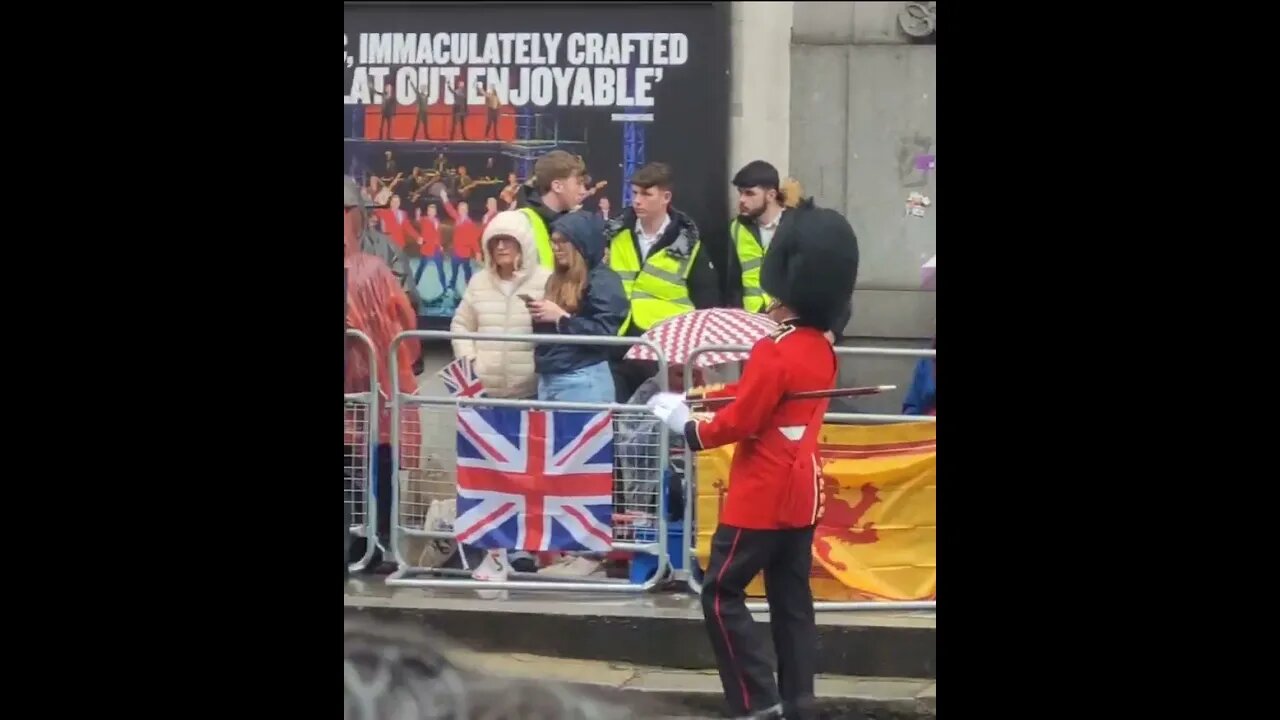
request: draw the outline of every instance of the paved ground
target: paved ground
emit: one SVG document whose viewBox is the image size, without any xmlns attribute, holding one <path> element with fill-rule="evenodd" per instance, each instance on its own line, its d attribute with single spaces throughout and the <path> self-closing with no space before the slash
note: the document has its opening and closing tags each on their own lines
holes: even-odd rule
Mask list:
<svg viewBox="0 0 1280 720">
<path fill-rule="evenodd" d="M 435 396 L 441 396 L 445 395 L 443 384 L 435 374 L 453 360 L 452 347 L 448 342 L 433 342 L 426 350 L 423 356 L 424 364 L 424 373 L 418 376 L 420 394 Z"/>
<path fill-rule="evenodd" d="M 715 666 L 714 654 L 707 639 L 700 599 L 688 593 L 609 594 L 578 592 L 386 587 L 377 577 L 349 581 L 344 599 L 346 616 L 378 618 L 390 622 L 422 623 L 468 648 L 490 653 L 524 653 L 684 670 L 700 670 Z M 818 672 L 833 675 L 915 678 L 928 681 L 936 678 L 936 617 L 933 613 L 882 610 L 855 612 L 818 612 Z M 755 614 L 756 621 L 767 624 L 767 614 Z M 758 631 L 767 638 L 767 627 Z"/>
<path fill-rule="evenodd" d="M 715 670 L 687 671 L 637 666 L 624 663 L 567 659 L 515 653 L 486 653 L 461 650 L 454 659 L 461 666 L 498 676 L 559 682 L 596 689 L 643 693 L 657 698 L 666 706 L 693 712 L 715 713 L 721 701 L 721 686 Z M 815 685 L 824 716 L 849 717 L 936 718 L 936 682 L 912 679 L 860 678 L 841 676 L 819 676 Z"/>
<path fill-rule="evenodd" d="M 577 592 L 539 591 L 484 591 L 388 587 L 379 579 L 350 579 L 343 603 L 349 607 L 392 608 L 410 610 L 457 610 L 555 615 L 606 615 L 623 617 L 702 619 L 700 600 L 690 593 L 673 593 L 593 594 Z M 862 612 L 818 612 L 818 625 L 936 629 L 936 613 L 932 611 L 866 611 Z M 769 620 L 767 613 L 752 613 L 761 622 Z"/>
</svg>

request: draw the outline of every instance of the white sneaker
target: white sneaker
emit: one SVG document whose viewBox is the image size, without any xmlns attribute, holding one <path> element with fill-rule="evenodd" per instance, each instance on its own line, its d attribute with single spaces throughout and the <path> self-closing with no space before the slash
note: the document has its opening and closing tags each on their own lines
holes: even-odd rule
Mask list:
<svg viewBox="0 0 1280 720">
<path fill-rule="evenodd" d="M 494 550 L 489 552 L 472 574 L 473 579 L 483 581 L 504 581 L 508 579 L 509 567 L 506 550 Z"/>
<path fill-rule="evenodd" d="M 415 548 L 420 541 L 422 549 L 417 560 L 417 567 L 441 567 L 455 551 L 457 547 L 457 541 L 415 537 L 412 540 Z M 453 532 L 453 523 L 456 518 L 456 499 L 432 500 L 424 520 L 423 529 L 431 531 L 446 532 Z"/>
<path fill-rule="evenodd" d="M 602 567 L 602 561 L 579 556 L 563 555 L 550 565 L 538 571 L 539 575 L 558 577 L 604 577 L 605 573 Z"/>
</svg>

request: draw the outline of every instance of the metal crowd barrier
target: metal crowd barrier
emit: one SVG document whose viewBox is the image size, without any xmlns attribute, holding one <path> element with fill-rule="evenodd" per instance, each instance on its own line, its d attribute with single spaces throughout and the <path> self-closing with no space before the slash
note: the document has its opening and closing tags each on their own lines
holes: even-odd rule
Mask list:
<svg viewBox="0 0 1280 720">
<path fill-rule="evenodd" d="M 695 467 L 693 453 L 684 453 L 685 508 L 684 513 L 683 570 L 677 576 L 685 579 L 690 589 L 699 594 L 702 587 L 693 574 L 696 550 L 697 534 L 694 529 L 694 507 L 697 501 Z M 813 605 L 816 611 L 886 610 L 936 610 L 936 601 L 816 601 Z M 823 417 L 826 423 L 879 424 L 902 422 L 936 422 L 936 417 L 854 413 L 828 413 Z M 857 347 L 835 347 L 837 356 L 869 356 L 925 358 L 937 357 L 934 349 L 904 349 Z M 709 352 L 748 352 L 751 346 L 722 344 L 699 346 L 691 351 L 684 367 L 684 388 L 688 389 L 692 387 L 696 356 Z M 752 601 L 747 603 L 749 609 L 754 612 L 768 611 L 767 601 Z"/>
<path fill-rule="evenodd" d="M 348 343 L 355 341 L 366 350 L 369 360 L 369 391 L 344 394 L 344 500 L 347 505 L 351 536 L 366 538 L 366 547 L 362 558 L 349 564 L 350 573 L 362 571 L 371 561 L 376 549 L 376 534 L 377 511 L 373 496 L 373 458 L 378 439 L 378 407 L 377 400 L 378 386 L 376 353 L 370 339 L 359 330 L 347 329 L 345 333 Z"/>
<path fill-rule="evenodd" d="M 618 455 L 619 424 L 638 419 L 653 419 L 646 405 L 586 403 L 420 395 L 408 393 L 399 387 L 398 346 L 404 341 L 465 339 L 535 344 L 560 344 L 626 347 L 645 344 L 659 356 L 657 381 L 662 391 L 667 389 L 667 362 L 659 347 L 641 338 L 536 334 L 499 334 L 438 331 L 408 331 L 395 336 L 391 344 L 393 495 L 392 503 L 391 546 L 399 568 L 385 580 L 388 586 L 490 589 L 646 592 L 666 579 L 669 568 L 663 475 L 668 465 L 668 434 L 658 429 L 649 434 L 653 442 L 631 443 L 632 455 Z M 468 568 L 442 568 L 422 561 L 435 550 L 435 561 L 448 553 L 433 545 L 433 540 L 457 541 L 453 528 L 428 528 L 433 506 L 445 507 L 456 499 L 456 415 L 458 407 L 504 407 L 543 410 L 612 411 L 615 432 L 613 550 L 655 554 L 657 566 L 653 575 L 643 583 L 604 578 L 550 579 L 546 576 L 512 571 L 507 581 L 476 581 Z M 421 440 L 417 447 L 404 444 L 406 419 L 411 421 L 416 412 Z M 408 547 L 408 540 L 421 538 L 422 550 Z M 455 553 L 465 560 L 465 550 L 459 543 Z"/>
</svg>

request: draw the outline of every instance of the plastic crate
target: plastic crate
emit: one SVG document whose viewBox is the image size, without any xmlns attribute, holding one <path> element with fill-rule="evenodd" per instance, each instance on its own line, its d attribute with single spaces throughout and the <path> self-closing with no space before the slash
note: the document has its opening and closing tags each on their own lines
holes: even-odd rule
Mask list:
<svg viewBox="0 0 1280 720">
<path fill-rule="evenodd" d="M 684 533 L 682 523 L 668 523 L 667 532 L 667 552 L 671 567 L 675 569 L 682 569 Z M 656 555 L 649 553 L 635 553 L 630 566 L 630 580 L 634 583 L 643 583 L 653 575 L 658 565 L 658 559 Z M 636 528 L 636 542 L 640 543 L 656 541 L 656 528 Z"/>
</svg>

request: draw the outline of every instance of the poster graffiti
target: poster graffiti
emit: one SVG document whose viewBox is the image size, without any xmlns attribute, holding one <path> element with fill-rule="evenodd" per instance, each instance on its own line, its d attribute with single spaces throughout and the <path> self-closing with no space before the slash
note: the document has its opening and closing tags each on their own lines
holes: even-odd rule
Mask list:
<svg viewBox="0 0 1280 720">
<path fill-rule="evenodd" d="M 469 278 L 482 268 L 479 235 L 495 213 L 513 208 L 518 185 L 529 181 L 536 158 L 556 149 L 580 155 L 587 167 L 585 209 L 613 217 L 631 200 L 626 178 L 649 160 L 671 164 L 676 183 L 674 204 L 697 221 L 705 237 L 722 235 L 727 222 L 728 84 L 728 3 L 641 4 L 475 3 L 347 3 L 344 12 L 344 172 L 354 176 L 377 206 L 369 221 L 408 254 L 429 326 L 451 318 Z"/>
</svg>

